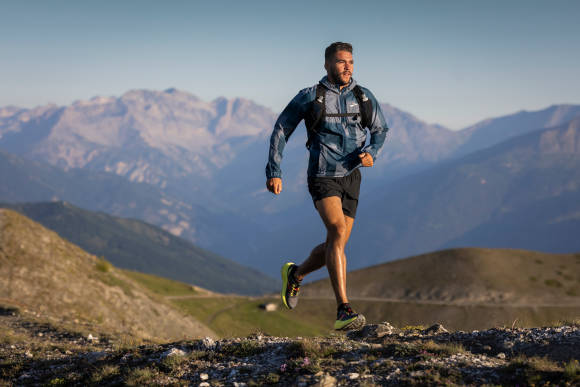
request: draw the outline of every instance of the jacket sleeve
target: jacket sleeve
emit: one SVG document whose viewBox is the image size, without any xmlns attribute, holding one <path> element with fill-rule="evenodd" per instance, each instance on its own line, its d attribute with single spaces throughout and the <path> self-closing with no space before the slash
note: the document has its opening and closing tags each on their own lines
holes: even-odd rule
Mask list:
<svg viewBox="0 0 580 387">
<path fill-rule="evenodd" d="M 364 91 L 371 101 L 373 106 L 373 115 L 371 127 L 369 129 L 371 136 L 369 145 L 365 146 L 362 150 L 362 152 L 369 152 L 375 161 L 380 152 L 384 143 L 387 133 L 389 129 L 379 104 L 373 94 L 366 88 Z"/>
<path fill-rule="evenodd" d="M 270 140 L 269 153 L 268 162 L 265 169 L 267 178 L 282 177 L 281 166 L 282 157 L 284 148 L 289 138 L 305 115 L 312 99 L 311 94 L 311 89 L 303 89 L 294 97 L 279 116 L 275 124 Z"/>
</svg>

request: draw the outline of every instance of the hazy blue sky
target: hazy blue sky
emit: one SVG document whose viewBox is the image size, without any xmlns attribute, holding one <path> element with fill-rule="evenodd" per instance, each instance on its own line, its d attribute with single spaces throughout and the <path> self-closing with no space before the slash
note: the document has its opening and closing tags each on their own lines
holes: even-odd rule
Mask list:
<svg viewBox="0 0 580 387">
<path fill-rule="evenodd" d="M 51 102 L 62 105 L 97 95 L 119 96 L 130 89 L 141 88 L 161 90 L 172 87 L 188 91 L 208 101 L 220 96 L 250 98 L 279 112 L 300 88 L 315 84 L 323 74 L 323 50 L 329 43 L 339 40 L 351 42 L 355 48 L 355 79 L 372 90 L 378 99 L 410 112 L 422 119 L 458 129 L 485 118 L 511 113 L 522 109 L 533 110 L 561 103 L 580 103 L 580 1 L 322 1 L 119 1 L 0 1 L 0 106 L 12 105 L 30 107 Z"/>
</svg>

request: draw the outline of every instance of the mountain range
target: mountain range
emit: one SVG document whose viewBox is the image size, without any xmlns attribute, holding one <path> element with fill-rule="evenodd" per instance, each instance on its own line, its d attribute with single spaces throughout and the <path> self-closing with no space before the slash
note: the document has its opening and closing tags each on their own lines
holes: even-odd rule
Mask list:
<svg viewBox="0 0 580 387">
<path fill-rule="evenodd" d="M 346 249 L 350 269 L 360 268 L 382 262 L 450 247 L 466 247 L 471 246 L 528 249 L 560 253 L 580 251 L 580 172 L 580 118 L 559 127 L 540 130 L 519 136 L 460 158 L 448 160 L 432 168 L 385 185 L 373 192 L 367 191 L 361 194 L 361 201 L 349 243 Z M 275 252 L 281 243 L 289 256 L 305 257 L 309 252 L 308 248 L 325 240 L 320 224 L 313 222 L 296 229 L 291 226 L 280 231 L 279 238 L 274 238 L 268 251 Z M 286 235 L 292 232 L 301 244 L 285 243 Z"/>
<path fill-rule="evenodd" d="M 307 157 L 304 127 L 300 124 L 284 152 L 284 192 L 277 198 L 266 192 L 264 171 L 270 131 L 277 114 L 246 99 L 217 99 L 208 103 L 184 91 L 168 89 L 164 91 L 132 90 L 119 97 L 98 97 L 61 107 L 51 105 L 30 109 L 7 107 L 0 109 L 0 153 L 0 168 L 11 183 L 9 188 L 0 187 L 1 201 L 65 200 L 81 207 L 144 220 L 240 263 L 274 274 L 282 257 L 303 257 L 311 244 L 323 239 L 323 230 L 305 186 Z M 536 174 L 539 163 L 528 164 L 521 172 L 537 176 L 536 180 L 522 178 L 515 184 L 502 185 L 498 194 L 490 177 L 485 178 L 488 190 L 475 195 L 463 164 L 487 163 L 487 169 L 497 167 L 484 160 L 486 148 L 502 152 L 502 144 L 509 140 L 514 148 L 529 133 L 566 124 L 580 115 L 579 105 L 557 105 L 535 112 L 522 111 L 508 116 L 488 119 L 459 131 L 452 131 L 439 125 L 429 124 L 388 104 L 381 104 L 390 127 L 386 143 L 373 168 L 364 169 L 360 213 L 361 222 L 356 223 L 348 253 L 361 258 L 356 260 L 356 267 L 463 243 L 482 244 L 493 225 L 484 226 L 486 213 L 504 225 L 517 220 L 516 212 L 506 211 L 499 218 L 497 194 L 519 204 L 519 196 L 552 184 L 550 174 Z M 501 181 L 513 179 L 509 168 L 498 168 L 491 174 Z M 575 175 L 562 175 L 558 184 L 576 185 Z M 126 195 L 108 195 L 107 191 L 118 192 L 117 187 L 125 187 Z M 533 243 L 531 235 L 521 233 L 519 239 Z M 554 171 L 567 161 L 553 160 Z M 47 180 L 46 173 L 67 177 Z M 510 232 L 495 233 L 512 241 Z M 570 251 L 577 246 L 564 243 L 561 247 Z M 449 220 L 461 226 L 449 228 L 446 224 Z M 534 159 L 533 148 L 525 157 Z M 149 198 L 142 197 L 141 190 L 148 192 Z M 545 153 L 541 160 L 553 157 Z M 535 248 L 524 244 L 521 248 Z"/>
</svg>

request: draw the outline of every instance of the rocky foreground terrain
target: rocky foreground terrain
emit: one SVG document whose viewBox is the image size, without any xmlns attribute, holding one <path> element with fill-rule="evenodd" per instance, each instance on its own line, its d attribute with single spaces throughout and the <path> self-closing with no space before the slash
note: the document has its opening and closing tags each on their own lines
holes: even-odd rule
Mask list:
<svg viewBox="0 0 580 387">
<path fill-rule="evenodd" d="M 3 308 L 0 314 L 0 385 L 141 385 L 246 386 L 270 384 L 307 386 L 364 385 L 484 385 L 580 385 L 580 346 L 580 324 L 574 323 L 552 327 L 526 329 L 518 328 L 496 328 L 483 331 L 449 332 L 442 326 L 393 328 L 388 322 L 365 326 L 362 330 L 313 338 L 272 337 L 259 332 L 247 337 L 216 340 L 208 338 L 167 343 L 137 342 L 130 337 L 98 336 L 86 332 L 90 327 L 68 330 L 20 313 L 17 309 Z"/>
</svg>

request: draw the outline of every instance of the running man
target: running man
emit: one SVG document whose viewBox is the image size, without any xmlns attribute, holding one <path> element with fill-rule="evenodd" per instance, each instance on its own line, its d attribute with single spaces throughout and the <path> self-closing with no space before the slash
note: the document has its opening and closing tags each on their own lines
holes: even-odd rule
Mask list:
<svg viewBox="0 0 580 387">
<path fill-rule="evenodd" d="M 307 274 L 326 266 L 328 271 L 337 302 L 337 318 L 333 327 L 338 330 L 357 329 L 364 325 L 365 319 L 363 315 L 354 311 L 349 304 L 346 289 L 346 264 L 345 247 L 350 235 L 357 209 L 361 178 L 359 167 L 371 167 L 384 142 L 388 128 L 377 100 L 368 89 L 358 86 L 352 77 L 353 67 L 352 45 L 337 41 L 326 48 L 324 67 L 327 73 L 317 85 L 301 90 L 292 100 L 278 118 L 271 136 L 268 162 L 266 167 L 267 189 L 278 196 L 282 190 L 282 175 L 280 166 L 285 145 L 302 118 L 307 126 L 309 155 L 308 176 L 308 188 L 316 208 L 327 230 L 326 241 L 315 247 L 305 261 L 299 265 L 289 262 L 284 264 L 281 271 L 283 285 L 281 293 L 282 303 L 291 310 L 297 306 L 300 283 Z M 366 147 L 367 127 L 370 133 L 370 142 Z"/>
</svg>

